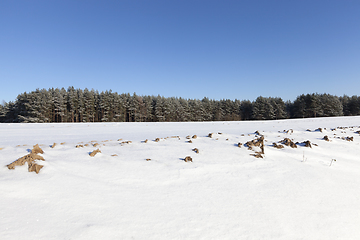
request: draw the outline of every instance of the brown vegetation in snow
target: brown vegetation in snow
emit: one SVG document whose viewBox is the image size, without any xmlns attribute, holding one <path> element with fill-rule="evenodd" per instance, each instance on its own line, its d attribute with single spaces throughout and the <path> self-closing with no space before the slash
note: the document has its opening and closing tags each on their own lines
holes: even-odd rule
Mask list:
<svg viewBox="0 0 360 240">
<path fill-rule="evenodd" d="M 186 156 L 184 160 L 186 162 L 192 162 L 192 158 L 190 156 Z"/>
<path fill-rule="evenodd" d="M 274 148 L 281 149 L 285 147 L 282 145 L 277 145 L 274 141 L 273 146 Z"/>
<path fill-rule="evenodd" d="M 30 151 L 35 154 L 41 153 L 42 155 L 44 153 L 42 149 L 40 148 L 38 144 L 34 145 L 32 150 Z"/>
<path fill-rule="evenodd" d="M 30 172 L 34 172 L 34 171 L 38 174 L 40 170 L 43 166 L 41 165 L 36 164 L 35 160 L 40 160 L 45 161 L 45 159 L 41 156 L 37 154 L 39 153 L 43 154 L 44 153 L 42 149 L 40 148 L 38 144 L 36 144 L 37 145 L 34 145 L 32 151 L 31 149 L 31 153 L 26 155 L 7 165 L 8 169 L 15 169 L 16 166 L 21 166 L 25 164 L 26 162 L 28 165 L 28 171 Z"/>
<path fill-rule="evenodd" d="M 192 149 L 195 153 L 199 153 L 199 149 L 195 148 L 193 149 Z"/>
<path fill-rule="evenodd" d="M 95 150 L 89 154 L 92 158 L 93 157 L 98 153 L 100 153 L 102 152 L 98 149 Z"/>
<path fill-rule="evenodd" d="M 287 138 L 286 138 L 281 141 L 279 142 L 287 146 L 289 146 L 293 148 L 297 148 L 297 146 L 291 139 Z"/>
</svg>

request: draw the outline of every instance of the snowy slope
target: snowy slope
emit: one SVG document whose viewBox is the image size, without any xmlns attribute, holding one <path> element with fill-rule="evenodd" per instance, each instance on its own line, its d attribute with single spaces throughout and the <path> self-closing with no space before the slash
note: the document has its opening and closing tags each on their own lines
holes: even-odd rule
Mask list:
<svg viewBox="0 0 360 240">
<path fill-rule="evenodd" d="M 356 132 L 360 130 L 360 117 L 337 117 L 333 118 L 301 119 L 270 121 L 182 123 L 107 123 L 55 124 L 0 124 L 0 214 L 0 239 L 214 239 L 360 239 L 360 135 Z M 34 144 L 39 144 L 45 152 L 41 154 L 46 160 L 39 174 L 27 171 L 27 165 L 8 170 L 6 165 L 27 154 Z M 265 158 L 255 158 L 252 151 L 236 145 L 256 138 L 255 130 L 265 137 Z M 310 149 L 299 144 L 296 149 L 286 146 L 282 150 L 272 147 L 273 142 L 277 143 L 284 138 L 289 138 L 296 142 L 310 141 L 313 145 Z M 102 151 L 94 157 L 90 157 L 89 153 L 97 148 Z M 185 156 L 191 156 L 194 162 L 183 162 Z M 190 143 L 185 136 L 199 136 Z M 75 148 L 80 144 L 90 144 L 82 148 Z M 346 141 L 345 137 L 353 137 L 353 141 Z M 200 152 L 195 154 L 192 148 L 198 148 Z M 330 138 L 329 142 L 322 139 L 326 135 Z M 210 133 L 214 133 L 212 138 L 206 136 Z M 283 131 L 293 129 L 292 133 Z M 93 148 L 94 143 L 101 144 Z M 162 138 L 156 143 L 155 138 Z M 54 148 L 49 147 L 57 142 Z"/>
</svg>

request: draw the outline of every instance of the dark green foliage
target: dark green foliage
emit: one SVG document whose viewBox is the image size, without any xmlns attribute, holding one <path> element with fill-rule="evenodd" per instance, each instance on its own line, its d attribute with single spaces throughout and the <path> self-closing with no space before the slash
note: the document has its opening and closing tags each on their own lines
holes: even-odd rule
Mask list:
<svg viewBox="0 0 360 240">
<path fill-rule="evenodd" d="M 340 116 L 344 115 L 343 112 L 343 106 L 339 98 L 335 96 L 328 94 L 319 94 L 309 94 L 305 95 L 303 94 L 297 97 L 293 104 L 291 116 L 298 118 L 320 117 L 335 116 Z"/>
<path fill-rule="evenodd" d="M 346 116 L 351 116 L 360 115 L 360 97 L 356 96 L 348 97 L 350 96 L 345 95 L 344 96 L 339 98 L 340 101 L 343 107 L 343 114 Z"/>
<path fill-rule="evenodd" d="M 113 93 L 111 90 L 99 93 L 98 91 L 85 89 L 83 90 L 70 87 L 66 89 L 37 89 L 32 92 L 19 94 L 15 102 L 3 103 L 0 107 L 0 122 L 127 122 L 151 122 L 216 121 L 264 120 L 291 118 L 318 117 L 349 115 L 360 115 L 360 98 L 356 96 L 349 97 L 345 95 L 341 97 L 333 96 L 329 94 L 303 94 L 297 97 L 294 102 L 289 101 L 285 102 L 280 98 L 264 97 L 260 96 L 253 102 L 246 100 L 242 101 L 225 99 L 219 100 L 212 100 L 205 97 L 201 100 L 158 96 L 140 96 L 135 93 L 133 95 Z"/>
</svg>

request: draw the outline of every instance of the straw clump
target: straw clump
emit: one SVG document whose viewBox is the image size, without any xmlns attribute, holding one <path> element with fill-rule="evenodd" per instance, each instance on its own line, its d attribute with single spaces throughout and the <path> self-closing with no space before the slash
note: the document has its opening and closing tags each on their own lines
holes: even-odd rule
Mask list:
<svg viewBox="0 0 360 240">
<path fill-rule="evenodd" d="M 38 144 L 34 145 L 32 150 L 30 151 L 35 154 L 41 153 L 42 155 L 44 153 L 42 149 L 40 148 Z"/>
<path fill-rule="evenodd" d="M 16 166 L 20 166 L 25 165 L 26 162 L 28 165 L 28 171 L 31 172 L 35 172 L 38 174 L 43 165 L 39 165 L 34 161 L 36 160 L 40 160 L 45 161 L 45 159 L 41 156 L 37 154 L 39 153 L 43 154 L 44 153 L 42 149 L 40 148 L 38 144 L 37 144 L 33 146 L 33 148 L 30 153 L 26 155 L 7 165 L 8 169 L 15 169 Z"/>
<path fill-rule="evenodd" d="M 275 143 L 273 143 L 273 147 L 279 149 L 281 149 L 285 147 L 283 145 L 279 145 Z"/>
<path fill-rule="evenodd" d="M 186 162 L 192 162 L 192 158 L 190 156 L 186 156 L 184 160 Z"/>
<path fill-rule="evenodd" d="M 288 138 L 286 138 L 281 141 L 280 142 L 285 145 L 288 146 L 289 146 L 293 148 L 297 148 L 297 145 L 290 139 Z"/>
<path fill-rule="evenodd" d="M 92 158 L 93 157 L 98 153 L 100 153 L 102 152 L 98 149 L 95 150 L 89 154 Z"/>
</svg>

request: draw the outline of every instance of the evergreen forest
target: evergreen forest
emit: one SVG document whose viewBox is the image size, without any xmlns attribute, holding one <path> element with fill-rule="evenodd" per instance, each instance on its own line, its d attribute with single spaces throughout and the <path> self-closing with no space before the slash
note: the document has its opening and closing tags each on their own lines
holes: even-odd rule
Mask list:
<svg viewBox="0 0 360 240">
<path fill-rule="evenodd" d="M 0 107 L 0 123 L 30 123 L 77 122 L 173 122 L 196 121 L 229 121 L 252 120 L 268 120 L 294 118 L 325 117 L 332 116 L 349 116 L 360 115 L 360 97 L 346 95 L 339 97 L 328 94 L 303 94 L 297 97 L 293 102 L 289 101 L 284 102 L 280 97 L 265 97 L 259 96 L 255 101 L 243 100 L 212 100 L 205 97 L 201 100 L 195 99 L 187 99 L 175 97 L 166 98 L 162 96 L 142 96 L 126 93 L 119 94 L 111 91 L 99 92 L 95 90 L 69 88 L 67 90 L 63 88 L 40 89 L 27 93 L 19 94 L 14 102 L 4 102 Z"/>
</svg>

